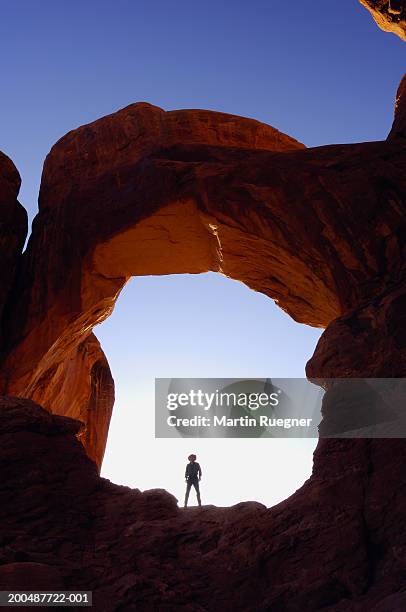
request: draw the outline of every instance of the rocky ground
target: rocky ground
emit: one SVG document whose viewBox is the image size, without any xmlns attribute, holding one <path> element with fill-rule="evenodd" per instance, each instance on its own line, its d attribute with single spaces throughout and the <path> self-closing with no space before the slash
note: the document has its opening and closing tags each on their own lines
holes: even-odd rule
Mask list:
<svg viewBox="0 0 406 612">
<path fill-rule="evenodd" d="M 229 508 L 179 508 L 176 499 L 164 490 L 139 491 L 116 485 L 98 476 L 97 469 L 75 437 L 81 424 L 69 418 L 51 415 L 29 400 L 3 396 L 1 400 L 0 443 L 0 589 L 64 589 L 93 590 L 96 611 L 128 610 L 141 611 L 161 610 L 208 611 L 227 610 L 314 611 L 318 610 L 392 612 L 406 608 L 406 502 L 405 441 L 323 440 L 316 449 L 314 474 L 294 495 L 271 509 L 255 502 L 244 502 Z"/>
</svg>

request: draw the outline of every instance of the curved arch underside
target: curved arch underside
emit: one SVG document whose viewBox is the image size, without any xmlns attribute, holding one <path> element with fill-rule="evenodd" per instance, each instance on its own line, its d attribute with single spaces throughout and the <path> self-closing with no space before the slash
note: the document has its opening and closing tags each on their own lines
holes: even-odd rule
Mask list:
<svg viewBox="0 0 406 612">
<path fill-rule="evenodd" d="M 81 437 L 89 454 L 100 466 L 115 392 L 107 362 L 91 329 L 109 315 L 122 288 L 131 276 L 217 271 L 273 298 L 294 320 L 321 328 L 372 301 L 403 279 L 406 193 L 404 114 L 401 103 L 390 138 L 383 142 L 328 146 L 308 149 L 289 136 L 256 121 L 209 111 L 167 111 L 141 102 L 67 134 L 51 150 L 44 165 L 38 213 L 26 253 L 21 257 L 15 283 L 5 310 L 6 347 L 3 353 L 2 392 L 29 397 L 55 413 L 79 418 L 85 425 Z"/>
</svg>

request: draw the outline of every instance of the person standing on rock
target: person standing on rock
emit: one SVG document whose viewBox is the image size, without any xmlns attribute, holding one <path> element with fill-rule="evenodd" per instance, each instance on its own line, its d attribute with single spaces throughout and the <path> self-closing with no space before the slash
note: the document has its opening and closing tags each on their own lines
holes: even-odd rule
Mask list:
<svg viewBox="0 0 406 612">
<path fill-rule="evenodd" d="M 188 456 L 189 462 L 186 467 L 185 475 L 186 483 L 187 483 L 186 490 L 184 506 L 186 508 L 187 506 L 190 490 L 193 484 L 196 491 L 197 498 L 199 507 L 201 507 L 201 502 L 199 484 L 200 479 L 201 481 L 202 471 L 200 465 L 196 461 L 196 455 L 192 454 Z"/>
</svg>

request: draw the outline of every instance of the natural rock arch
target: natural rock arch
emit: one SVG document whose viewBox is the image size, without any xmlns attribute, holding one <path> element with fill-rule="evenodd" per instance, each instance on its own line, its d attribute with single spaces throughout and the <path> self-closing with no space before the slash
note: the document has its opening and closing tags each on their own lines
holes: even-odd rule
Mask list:
<svg viewBox="0 0 406 612">
<path fill-rule="evenodd" d="M 166 492 L 129 490 L 102 479 L 76 439 L 79 422 L 50 414 L 28 400 L 2 397 L 0 426 L 2 477 L 0 485 L 0 523 L 7 526 L 0 567 L 0 586 L 4 589 L 94 589 L 94 606 L 104 610 L 162 607 L 178 610 L 180 605 L 205 609 L 244 610 L 291 610 L 370 611 L 404 610 L 406 445 L 404 440 L 319 440 L 312 476 L 294 495 L 271 509 L 247 502 L 227 509 L 206 508 L 199 522 L 176 506 L 176 500 Z M 164 166 L 187 161 L 200 167 L 196 175 L 213 196 L 223 196 L 224 178 L 232 179 L 227 190 L 237 208 L 248 194 L 263 198 L 263 175 L 279 177 L 284 186 L 279 193 L 275 182 L 271 191 L 286 196 L 297 188 L 296 169 L 301 168 L 302 186 L 323 175 L 313 198 L 326 205 L 331 197 L 336 207 L 320 206 L 316 212 L 332 212 L 324 221 L 329 245 L 334 243 L 338 221 L 346 231 L 346 213 L 351 231 L 339 248 L 327 251 L 337 294 L 332 301 L 344 314 L 328 325 L 307 368 L 310 376 L 406 376 L 405 301 L 405 84 L 399 88 L 397 114 L 389 139 L 393 144 L 377 143 L 319 148 L 309 152 L 249 153 L 252 141 L 241 151 L 196 145 L 149 153 L 140 163 L 138 175 L 129 167 L 95 181 L 100 155 L 107 164 L 109 152 L 89 129 L 90 150 L 75 151 L 75 131 L 58 151 L 73 163 L 60 163 L 55 179 L 44 172 L 41 208 L 26 255 L 19 257 L 26 230 L 26 215 L 17 200 L 19 176 L 9 159 L 0 155 L 0 264 L 0 313 L 2 317 L 2 390 L 41 395 L 51 410 L 77 415 L 86 425 L 83 440 L 89 454 L 100 461 L 113 397 L 112 382 L 106 360 L 90 329 L 95 319 L 107 313 L 112 301 L 103 302 L 103 289 L 99 309 L 75 328 L 82 311 L 80 295 L 84 256 L 91 248 L 91 209 L 86 217 L 86 194 L 80 190 L 81 180 L 90 189 L 92 183 L 103 204 L 117 187 L 124 198 L 130 175 L 142 179 L 135 192 L 160 190 L 151 177 L 169 178 L 160 191 L 172 184 Z M 300 291 L 291 295 L 281 292 L 283 306 L 300 315 Z M 88 175 L 75 177 L 73 160 L 83 154 L 89 162 Z M 109 241 L 109 231 L 127 219 L 120 209 L 108 228 L 98 225 Z M 312 270 L 323 288 L 329 286 L 323 273 Z M 99 279 L 107 288 L 124 279 Z M 318 323 L 333 314 L 316 310 Z M 115 141 L 108 122 L 104 121 L 108 141 Z M 117 148 L 125 158 L 129 138 Z M 376 8 L 387 19 L 387 2 Z M 213 171 L 205 176 L 202 155 Z M 317 304 L 317 295 L 305 306 L 312 317 L 311 305 Z M 91 202 L 93 211 L 101 212 L 97 198 Z M 353 269 L 351 254 L 361 259 Z M 80 206 L 69 210 L 63 205 L 70 202 Z M 337 264 L 345 256 L 346 272 Z M 174 180 L 187 178 L 180 169 Z M 49 386 L 40 387 L 41 374 Z M 67 338 L 67 328 L 77 334 Z M 230 214 L 229 202 L 222 213 Z M 351 238 L 360 242 L 349 247 Z"/>
<path fill-rule="evenodd" d="M 6 346 L 2 368 L 3 391 L 33 399 L 54 412 L 78 418 L 86 424 L 81 436 L 90 456 L 101 464 L 114 395 L 113 384 L 105 358 L 91 329 L 109 315 L 122 287 L 132 275 L 218 271 L 270 296 L 297 321 L 324 328 L 336 318 L 373 299 L 402 278 L 405 263 L 402 256 L 406 184 L 403 128 L 404 104 L 401 97 L 390 140 L 351 145 L 333 145 L 309 149 L 271 127 L 249 119 L 207 111 L 183 111 L 167 112 L 142 102 L 66 134 L 53 148 L 44 165 L 39 205 L 27 251 L 23 254 L 5 313 Z"/>
</svg>

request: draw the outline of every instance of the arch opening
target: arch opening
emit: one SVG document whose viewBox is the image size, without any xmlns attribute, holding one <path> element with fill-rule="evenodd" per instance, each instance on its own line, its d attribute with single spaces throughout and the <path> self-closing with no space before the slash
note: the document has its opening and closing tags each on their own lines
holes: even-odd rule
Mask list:
<svg viewBox="0 0 406 612">
<path fill-rule="evenodd" d="M 320 330 L 297 324 L 264 295 L 251 290 L 243 284 L 210 272 L 205 274 L 150 276 L 134 279 L 127 285 L 119 299 L 111 317 L 94 330 L 107 355 L 116 385 L 116 399 L 101 474 L 116 483 L 142 489 L 163 488 L 175 495 L 181 505 L 184 494 L 183 474 L 189 453 L 195 451 L 204 471 L 202 482 L 202 502 L 226 507 L 242 501 L 257 501 L 269 507 L 288 497 L 310 476 L 316 439 L 164 439 L 154 438 L 154 377 L 161 377 L 281 377 L 303 377 L 305 361 L 311 354 L 320 334 Z M 189 506 L 196 504 L 192 493 Z"/>
</svg>

